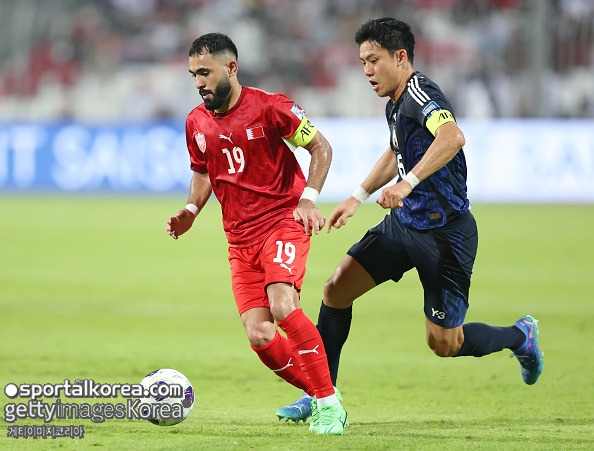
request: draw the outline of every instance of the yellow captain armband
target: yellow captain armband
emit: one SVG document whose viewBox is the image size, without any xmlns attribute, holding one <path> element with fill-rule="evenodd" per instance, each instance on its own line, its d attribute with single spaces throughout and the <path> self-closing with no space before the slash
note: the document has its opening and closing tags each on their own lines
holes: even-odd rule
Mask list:
<svg viewBox="0 0 594 451">
<path fill-rule="evenodd" d="M 455 122 L 453 114 L 447 110 L 435 110 L 429 117 L 426 122 L 426 127 L 432 134 L 434 137 L 438 127 L 448 122 Z"/>
<path fill-rule="evenodd" d="M 304 147 L 309 144 L 317 132 L 317 128 L 310 122 L 308 118 L 304 116 L 299 126 L 295 132 L 291 137 L 287 139 L 290 143 L 296 146 Z"/>
</svg>

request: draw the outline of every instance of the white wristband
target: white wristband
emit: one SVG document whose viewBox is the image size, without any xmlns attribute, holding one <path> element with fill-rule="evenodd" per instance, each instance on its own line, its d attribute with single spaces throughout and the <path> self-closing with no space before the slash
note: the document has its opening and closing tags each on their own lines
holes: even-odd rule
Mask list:
<svg viewBox="0 0 594 451">
<path fill-rule="evenodd" d="M 362 203 L 370 197 L 370 194 L 360 186 L 358 186 L 351 195 L 353 197 L 361 203 Z"/>
<path fill-rule="evenodd" d="M 311 201 L 315 204 L 317 200 L 319 193 L 319 191 L 314 188 L 306 186 L 304 189 L 300 199 L 306 199 Z"/>
<path fill-rule="evenodd" d="M 192 204 L 187 204 L 185 208 L 187 210 L 188 210 L 196 216 L 198 211 L 198 207 L 196 205 Z"/>
<path fill-rule="evenodd" d="M 415 174 L 411 171 L 406 174 L 406 175 L 401 178 L 406 181 L 411 185 L 413 189 L 420 183 L 420 181 Z"/>
</svg>

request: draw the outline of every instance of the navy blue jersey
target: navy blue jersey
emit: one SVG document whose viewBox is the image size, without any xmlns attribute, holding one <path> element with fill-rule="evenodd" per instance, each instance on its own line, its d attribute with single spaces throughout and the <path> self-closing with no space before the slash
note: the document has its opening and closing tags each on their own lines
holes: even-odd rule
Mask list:
<svg viewBox="0 0 594 451">
<path fill-rule="evenodd" d="M 434 139 L 434 133 L 438 126 L 449 121 L 455 121 L 453 109 L 449 101 L 437 85 L 417 70 L 409 80 L 407 88 L 396 102 L 390 100 L 386 106 L 386 115 L 391 134 L 390 145 L 396 155 L 399 174 L 401 178 L 419 162 Z M 465 157 L 462 148 L 449 163 L 416 186 L 404 201 L 404 207 L 391 210 L 392 215 L 397 215 L 403 225 L 419 230 L 433 229 L 444 225 L 468 211 L 470 207 L 467 197 L 467 188 L 466 184 L 467 172 Z"/>
</svg>

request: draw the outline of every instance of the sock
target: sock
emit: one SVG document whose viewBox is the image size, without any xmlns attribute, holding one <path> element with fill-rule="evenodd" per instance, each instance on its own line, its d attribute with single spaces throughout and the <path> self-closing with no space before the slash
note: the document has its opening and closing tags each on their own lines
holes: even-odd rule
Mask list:
<svg viewBox="0 0 594 451">
<path fill-rule="evenodd" d="M 526 338 L 525 334 L 519 329 L 513 326 L 505 327 L 498 327 L 492 326 L 482 323 L 468 323 L 463 325 L 464 341 L 460 351 L 457 356 L 472 356 L 479 357 L 499 351 L 505 348 L 516 349 L 524 343 Z"/>
<path fill-rule="evenodd" d="M 330 377 L 324 344 L 316 327 L 307 316 L 303 313 L 302 309 L 297 309 L 292 312 L 283 320 L 278 322 L 278 326 L 284 331 L 287 337 L 289 345 L 301 364 L 301 368 L 313 386 L 316 398 L 322 398 L 334 394 L 334 389 Z"/>
<path fill-rule="evenodd" d="M 339 405 L 340 403 L 336 395 L 334 393 L 333 395 L 318 399 L 316 399 L 317 403 L 319 409 L 326 405 Z"/>
<path fill-rule="evenodd" d="M 277 375 L 289 383 L 302 390 L 312 396 L 314 395 L 314 388 L 301 368 L 298 360 L 290 347 L 287 339 L 277 332 L 273 340 L 259 348 L 251 346 L 263 363 Z"/>
<path fill-rule="evenodd" d="M 345 309 L 339 309 L 327 306 L 322 302 L 319 314 L 317 327 L 320 332 L 326 351 L 331 378 L 333 385 L 336 386 L 341 350 L 347 339 L 350 329 L 352 317 L 352 305 Z"/>
</svg>

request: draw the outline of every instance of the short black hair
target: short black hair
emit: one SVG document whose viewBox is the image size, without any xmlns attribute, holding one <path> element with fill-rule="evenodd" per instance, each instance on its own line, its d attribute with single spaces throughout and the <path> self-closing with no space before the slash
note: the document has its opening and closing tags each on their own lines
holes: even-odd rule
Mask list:
<svg viewBox="0 0 594 451">
<path fill-rule="evenodd" d="M 205 53 L 209 53 L 213 55 L 220 54 L 226 52 L 232 53 L 237 60 L 238 56 L 238 52 L 236 46 L 229 36 L 221 33 L 207 33 L 194 40 L 189 51 L 189 56 L 191 56 Z"/>
<path fill-rule="evenodd" d="M 402 49 L 407 51 L 409 61 L 413 64 L 415 40 L 414 35 L 409 24 L 400 20 L 388 16 L 383 18 L 369 20 L 362 24 L 355 34 L 355 42 L 360 46 L 363 42 L 370 41 L 376 42 L 393 56 L 397 50 Z"/>
</svg>

